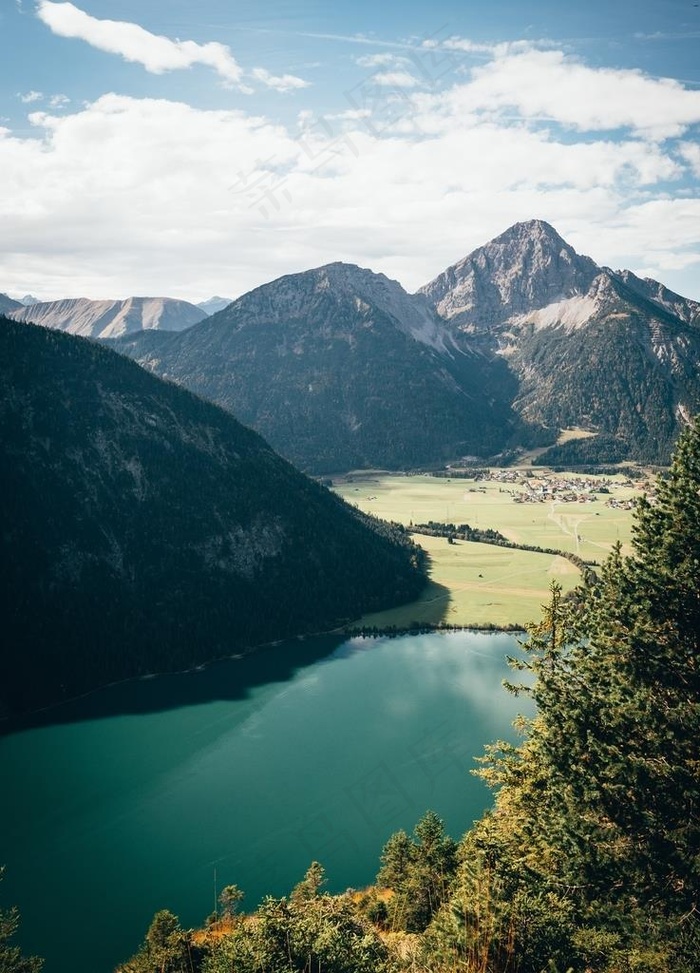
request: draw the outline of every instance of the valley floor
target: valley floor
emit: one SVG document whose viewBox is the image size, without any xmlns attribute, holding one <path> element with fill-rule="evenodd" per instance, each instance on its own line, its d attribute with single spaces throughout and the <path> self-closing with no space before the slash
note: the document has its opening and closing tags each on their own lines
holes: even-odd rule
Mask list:
<svg viewBox="0 0 700 973">
<path fill-rule="evenodd" d="M 334 480 L 334 489 L 347 501 L 376 516 L 409 526 L 432 522 L 498 530 L 511 542 L 567 552 L 591 564 L 601 564 L 617 541 L 630 548 L 633 500 L 644 492 L 645 480 L 632 482 L 622 475 L 586 477 L 574 473 L 556 474 L 547 469 L 498 469 L 479 479 L 384 473 L 353 473 Z M 539 617 L 542 605 L 548 600 L 550 583 L 557 580 L 565 593 L 576 587 L 581 577 L 579 570 L 564 557 L 479 543 L 414 534 L 412 538 L 426 550 L 431 558 L 430 583 L 416 603 L 363 617 L 360 626 L 409 628 L 412 624 L 498 627 L 521 626 Z"/>
</svg>

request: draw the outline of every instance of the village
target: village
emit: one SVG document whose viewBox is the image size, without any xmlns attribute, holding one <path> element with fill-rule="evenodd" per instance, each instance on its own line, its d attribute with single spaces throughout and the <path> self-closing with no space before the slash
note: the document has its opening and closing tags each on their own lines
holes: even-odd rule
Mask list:
<svg viewBox="0 0 700 973">
<path fill-rule="evenodd" d="M 537 475 L 517 469 L 486 469 L 474 471 L 474 482 L 490 481 L 509 485 L 499 490 L 511 495 L 514 503 L 590 503 L 598 502 L 604 498 L 607 507 L 629 510 L 634 506 L 635 497 L 618 498 L 611 495 L 611 490 L 634 490 L 636 496 L 641 487 L 652 498 L 654 484 L 640 481 L 635 482 L 628 477 L 607 479 L 591 475 L 568 476 L 556 473 Z M 468 488 L 470 492 L 485 492 L 486 487 Z"/>
</svg>

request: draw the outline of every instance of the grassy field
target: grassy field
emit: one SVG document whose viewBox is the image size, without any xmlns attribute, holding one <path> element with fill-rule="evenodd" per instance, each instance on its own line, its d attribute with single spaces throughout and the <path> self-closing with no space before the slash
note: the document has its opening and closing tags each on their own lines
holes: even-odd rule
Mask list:
<svg viewBox="0 0 700 973">
<path fill-rule="evenodd" d="M 466 523 L 478 529 L 495 528 L 514 542 L 576 553 L 586 561 L 602 562 L 618 539 L 628 549 L 631 537 L 632 511 L 609 506 L 606 501 L 625 502 L 640 494 L 641 488 L 629 485 L 622 477 L 578 477 L 574 474 L 565 474 L 568 481 L 579 480 L 582 490 L 591 485 L 603 486 L 611 492 L 590 494 L 596 498 L 585 502 L 564 502 L 564 491 L 543 502 L 516 503 L 513 498 L 526 490 L 522 484 L 492 480 L 445 479 L 422 475 L 380 474 L 351 474 L 334 482 L 334 489 L 349 502 L 378 517 L 410 525 L 433 521 L 458 524 Z M 365 617 L 362 624 L 409 626 L 412 622 L 449 623 L 457 625 L 522 624 L 538 618 L 552 579 L 556 579 L 567 592 L 581 579 L 578 570 L 565 558 L 461 541 L 449 545 L 445 538 L 414 535 L 415 540 L 428 551 L 431 559 L 431 583 L 420 600 L 402 608 Z M 549 471 L 535 471 L 530 482 L 544 483 L 555 477 Z"/>
</svg>

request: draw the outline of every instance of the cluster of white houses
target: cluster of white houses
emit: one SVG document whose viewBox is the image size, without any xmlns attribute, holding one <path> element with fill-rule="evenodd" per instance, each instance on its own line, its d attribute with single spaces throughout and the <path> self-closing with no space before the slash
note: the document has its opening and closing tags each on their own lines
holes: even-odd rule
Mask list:
<svg viewBox="0 0 700 973">
<path fill-rule="evenodd" d="M 609 496 L 611 489 L 633 489 L 636 494 L 641 485 L 628 479 L 605 480 L 598 476 L 581 476 L 569 477 L 559 474 L 534 476 L 530 473 L 525 474 L 522 470 L 505 469 L 481 470 L 475 480 L 488 480 L 511 485 L 516 488 L 503 490 L 511 495 L 514 503 L 547 503 L 555 501 L 562 503 L 594 503 L 607 495 L 606 505 L 622 509 L 630 509 L 634 504 L 634 498 L 621 500 Z"/>
</svg>

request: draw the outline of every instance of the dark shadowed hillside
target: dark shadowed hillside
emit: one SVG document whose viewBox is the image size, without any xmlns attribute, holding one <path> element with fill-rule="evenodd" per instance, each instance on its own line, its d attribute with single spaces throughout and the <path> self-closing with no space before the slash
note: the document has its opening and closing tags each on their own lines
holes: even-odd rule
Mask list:
<svg viewBox="0 0 700 973">
<path fill-rule="evenodd" d="M 3 570 L 1 602 L 4 625 L 0 711 L 6 714 L 44 705 L 116 680 L 151 672 L 185 668 L 268 641 L 299 633 L 326 630 L 365 611 L 414 598 L 425 583 L 418 551 L 399 530 L 374 523 L 281 460 L 258 435 L 242 426 L 226 412 L 153 375 L 101 345 L 54 331 L 0 319 L 0 489 L 3 499 L 0 527 Z"/>
</svg>

